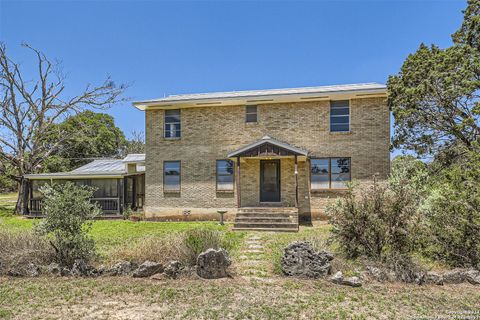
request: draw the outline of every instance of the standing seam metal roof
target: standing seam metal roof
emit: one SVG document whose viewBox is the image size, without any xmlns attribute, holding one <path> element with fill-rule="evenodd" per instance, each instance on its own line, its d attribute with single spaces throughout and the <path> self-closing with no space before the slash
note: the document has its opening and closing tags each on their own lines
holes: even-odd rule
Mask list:
<svg viewBox="0 0 480 320">
<path fill-rule="evenodd" d="M 146 100 L 134 102 L 134 103 L 163 102 L 169 102 L 195 100 L 231 98 L 252 97 L 265 96 L 280 95 L 299 94 L 328 93 L 348 91 L 377 90 L 385 90 L 386 88 L 385 84 L 375 83 L 361 83 L 357 84 L 332 85 L 326 86 L 306 87 L 294 88 L 276 89 L 258 90 L 236 91 L 223 92 L 201 93 L 188 94 L 174 95 L 170 95 L 164 98 Z"/>
</svg>

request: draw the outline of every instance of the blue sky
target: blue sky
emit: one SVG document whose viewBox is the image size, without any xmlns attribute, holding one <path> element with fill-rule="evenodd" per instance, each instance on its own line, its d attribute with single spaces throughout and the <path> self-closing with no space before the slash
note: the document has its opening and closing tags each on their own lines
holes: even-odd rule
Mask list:
<svg viewBox="0 0 480 320">
<path fill-rule="evenodd" d="M 29 68 L 28 62 L 32 57 L 19 43 L 26 42 L 44 51 L 48 57 L 61 59 L 68 78 L 68 94 L 76 93 L 88 83 L 99 83 L 109 74 L 118 83 L 131 83 L 126 95 L 135 100 L 161 97 L 165 95 L 182 93 L 309 86 L 363 82 L 386 82 L 388 76 L 397 72 L 408 54 L 414 52 L 421 42 L 447 47 L 451 44 L 450 36 L 461 24 L 465 1 L 328 1 L 288 2 L 221 1 L 211 2 L 109 1 L 0 1 L 0 39 L 7 44 L 11 56 Z M 144 130 L 144 114 L 127 103 L 117 105 L 108 111 L 127 135 L 133 130 Z"/>
</svg>

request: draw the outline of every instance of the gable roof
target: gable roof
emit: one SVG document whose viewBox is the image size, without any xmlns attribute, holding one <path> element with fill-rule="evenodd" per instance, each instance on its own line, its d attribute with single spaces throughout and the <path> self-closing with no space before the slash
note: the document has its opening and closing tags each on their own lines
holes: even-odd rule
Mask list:
<svg viewBox="0 0 480 320">
<path fill-rule="evenodd" d="M 377 83 L 359 83 L 357 84 L 331 85 L 325 86 L 308 87 L 277 89 L 238 91 L 220 92 L 172 95 L 162 98 L 133 102 L 134 106 L 142 110 L 152 107 L 163 107 L 165 108 L 179 106 L 198 106 L 221 105 L 226 105 L 246 103 L 269 103 L 295 101 L 301 101 L 302 98 L 308 101 L 326 99 L 336 96 L 355 95 L 359 96 L 378 95 L 386 95 L 386 85 Z"/>
<path fill-rule="evenodd" d="M 251 150 L 264 145 L 269 144 L 286 150 L 294 154 L 298 155 L 307 156 L 309 151 L 299 148 L 298 148 L 284 142 L 279 141 L 268 136 L 264 136 L 263 138 L 245 146 L 237 150 L 232 152 L 227 155 L 228 158 L 240 156 L 245 153 Z"/>
</svg>

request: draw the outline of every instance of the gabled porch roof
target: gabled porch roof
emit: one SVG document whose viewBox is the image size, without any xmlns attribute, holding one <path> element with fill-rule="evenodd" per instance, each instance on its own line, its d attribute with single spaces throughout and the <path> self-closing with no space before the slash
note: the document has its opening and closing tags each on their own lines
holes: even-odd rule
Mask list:
<svg viewBox="0 0 480 320">
<path fill-rule="evenodd" d="M 268 136 L 264 136 L 263 138 L 228 154 L 227 156 L 228 158 L 235 157 L 242 157 L 267 156 L 275 155 L 278 156 L 287 156 L 291 155 L 306 156 L 308 155 L 308 151 L 300 148 L 295 147 L 287 143 L 279 141 Z"/>
</svg>

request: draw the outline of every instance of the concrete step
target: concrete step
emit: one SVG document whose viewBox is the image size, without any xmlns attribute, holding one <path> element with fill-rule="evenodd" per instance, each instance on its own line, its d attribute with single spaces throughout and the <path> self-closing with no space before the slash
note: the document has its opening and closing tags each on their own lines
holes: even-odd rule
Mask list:
<svg viewBox="0 0 480 320">
<path fill-rule="evenodd" d="M 289 222 L 252 222 L 248 221 L 250 222 L 235 222 L 234 224 L 234 228 L 285 228 L 298 228 L 298 224 L 297 223 Z"/>
<path fill-rule="evenodd" d="M 242 216 L 238 217 L 238 215 L 235 220 L 235 222 L 268 222 L 272 223 L 277 222 L 291 222 L 291 221 L 290 217 L 276 217 L 278 216 L 270 217 L 262 217 L 256 216 L 246 217 Z"/>
<path fill-rule="evenodd" d="M 231 230 L 238 231 L 253 231 L 272 232 L 298 232 L 298 226 L 295 228 L 258 228 L 260 227 L 253 228 L 235 227 Z"/>
<path fill-rule="evenodd" d="M 253 211 L 251 212 L 239 212 L 235 215 L 238 216 L 246 216 L 244 217 L 253 216 L 263 216 L 267 217 L 274 216 L 281 216 L 279 217 L 286 216 L 284 217 L 294 216 L 298 215 L 298 213 L 288 212 L 263 212 L 261 211 L 257 212 Z"/>
<path fill-rule="evenodd" d="M 297 208 L 285 207 L 241 207 L 243 208 L 239 208 L 237 212 L 241 213 L 254 212 L 264 212 L 271 213 L 275 212 L 286 213 L 298 213 L 298 209 Z"/>
</svg>

